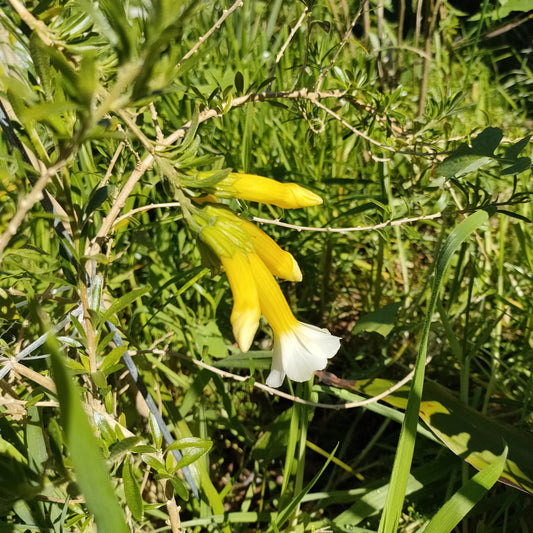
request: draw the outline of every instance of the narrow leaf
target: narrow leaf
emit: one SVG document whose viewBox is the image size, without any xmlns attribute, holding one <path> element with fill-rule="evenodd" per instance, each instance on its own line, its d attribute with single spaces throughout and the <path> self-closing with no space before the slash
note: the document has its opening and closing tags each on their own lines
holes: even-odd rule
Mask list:
<svg viewBox="0 0 533 533">
<path fill-rule="evenodd" d="M 88 509 L 94 516 L 99 533 L 125 533 L 129 531 L 124 518 L 123 512 L 116 497 L 111 481 L 96 438 L 91 428 L 81 402 L 78 389 L 58 350 L 56 340 L 50 335 L 47 341 L 47 348 L 51 354 L 52 366 L 61 412 L 61 418 L 65 440 L 70 452 L 72 463 L 78 484 L 84 496 Z"/>
<path fill-rule="evenodd" d="M 444 282 L 444 275 L 455 252 L 471 233 L 488 220 L 488 211 L 481 210 L 474 213 L 455 227 L 446 240 L 437 258 L 436 267 L 429 304 L 426 312 L 421 342 L 415 365 L 415 373 L 410 391 L 404 420 L 401 431 L 390 481 L 390 488 L 379 526 L 379 533 L 395 533 L 397 530 L 412 461 L 416 436 L 420 405 L 424 383 L 425 363 L 427 355 L 429 335 L 437 300 Z"/>
<path fill-rule="evenodd" d="M 506 149 L 505 154 L 505 159 L 515 159 L 522 151 L 527 145 L 531 139 L 532 135 L 528 135 L 515 143 Z"/>
<path fill-rule="evenodd" d="M 352 335 L 361 332 L 375 332 L 385 337 L 391 332 L 396 322 L 396 316 L 398 311 L 401 306 L 401 302 L 394 302 L 363 316 L 352 330 Z"/>
<path fill-rule="evenodd" d="M 129 291 L 113 303 L 106 311 L 103 315 L 101 321 L 104 322 L 123 309 L 132 304 L 132 303 L 150 290 L 150 287 L 146 286 Z"/>
<path fill-rule="evenodd" d="M 187 437 L 175 441 L 166 449 L 169 451 L 176 450 L 180 450 L 182 456 L 175 468 L 178 469 L 189 465 L 194 462 L 207 453 L 212 446 L 212 442 L 207 440 L 202 439 L 195 437 Z"/>
<path fill-rule="evenodd" d="M 134 519 L 138 522 L 142 520 L 143 514 L 143 502 L 140 490 L 139 484 L 132 470 L 131 464 L 127 458 L 123 464 L 123 483 L 126 502 L 131 512 Z"/>
<path fill-rule="evenodd" d="M 473 478 L 468 481 L 443 505 L 432 519 L 428 526 L 424 529 L 424 533 L 450 533 L 496 482 L 500 476 L 505 464 L 507 455 L 507 446 L 503 453 L 487 467 L 476 474 Z"/>
</svg>

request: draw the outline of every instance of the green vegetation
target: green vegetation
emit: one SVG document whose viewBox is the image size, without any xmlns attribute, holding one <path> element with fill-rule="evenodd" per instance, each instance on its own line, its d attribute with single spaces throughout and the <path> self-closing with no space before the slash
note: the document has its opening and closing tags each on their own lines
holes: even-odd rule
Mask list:
<svg viewBox="0 0 533 533">
<path fill-rule="evenodd" d="M 478 13 L 470 16 L 444 2 L 423 1 L 412 6 L 325 0 L 285 1 L 58 0 L 7 1 L 0 12 L 0 532 L 125 531 L 322 532 L 525 532 L 530 530 L 533 486 L 533 338 L 531 200 L 532 62 L 520 38 L 531 19 L 532 1 L 484 1 Z M 260 227 L 297 259 L 304 280 L 279 284 L 297 318 L 342 337 L 341 349 L 309 383 L 284 382 L 278 390 L 264 387 L 272 362 L 272 331 L 263 320 L 250 351 L 241 353 L 229 322 L 234 298 L 217 259 L 197 237 L 195 210 L 233 171 L 300 184 L 322 197 L 324 204 L 291 210 L 230 197 L 219 201 Z"/>
</svg>

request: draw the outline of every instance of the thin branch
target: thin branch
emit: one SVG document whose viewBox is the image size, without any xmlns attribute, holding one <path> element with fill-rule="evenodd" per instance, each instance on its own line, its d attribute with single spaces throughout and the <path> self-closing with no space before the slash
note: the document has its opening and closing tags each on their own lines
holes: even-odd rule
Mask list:
<svg viewBox="0 0 533 533">
<path fill-rule="evenodd" d="M 5 231 L 0 236 L 0 261 L 3 256 L 3 253 L 11 238 L 16 234 L 19 227 L 28 212 L 37 203 L 43 199 L 43 191 L 51 178 L 51 174 L 45 170 L 44 170 L 28 195 L 20 199 L 15 214 L 9 223 Z"/>
<path fill-rule="evenodd" d="M 439 154 L 435 152 L 418 152 L 398 150 L 396 148 L 385 145 L 376 141 L 350 124 L 335 112 L 317 100 L 314 100 L 310 95 L 309 99 L 313 102 L 313 104 L 322 109 L 328 114 L 332 116 L 347 128 L 355 134 L 361 137 L 370 143 L 392 153 L 399 154 L 422 156 L 435 156 Z"/>
<path fill-rule="evenodd" d="M 129 211 L 123 215 L 117 218 L 113 225 L 114 228 L 117 225 L 122 221 L 131 217 L 135 214 L 140 212 L 143 213 L 149 210 L 159 208 L 165 208 L 178 207 L 181 205 L 180 202 L 168 202 L 166 203 L 152 204 L 145 206 L 133 209 Z"/>
<path fill-rule="evenodd" d="M 157 142 L 162 142 L 164 138 L 159 122 L 159 120 L 157 112 L 153 103 L 154 102 L 150 102 L 149 107 L 153 124 L 156 132 L 156 136 Z"/>
<path fill-rule="evenodd" d="M 257 217 L 253 217 L 253 220 L 261 224 L 267 224 L 279 226 L 297 230 L 298 231 L 322 232 L 329 233 L 337 233 L 344 234 L 353 232 L 370 231 L 381 229 L 388 227 L 397 226 L 415 222 L 442 218 L 443 213 L 439 212 L 433 214 L 420 216 L 411 218 L 408 217 L 395 220 L 391 220 L 371 226 L 360 226 L 344 228 L 324 227 L 326 228 L 300 226 L 282 222 L 277 219 L 274 220 Z"/>
<path fill-rule="evenodd" d="M 86 249 L 86 255 L 92 255 L 98 253 L 107 236 L 113 227 L 117 217 L 137 183 L 148 169 L 152 166 L 155 158 L 154 154 L 163 150 L 185 136 L 192 124 L 191 120 L 183 126 L 164 139 L 162 143 L 155 148 L 154 153 L 149 153 L 136 167 L 119 193 L 108 214 L 104 219 L 98 232 Z M 228 110 L 248 103 L 283 98 L 288 99 L 307 98 L 311 97 L 315 100 L 319 98 L 340 98 L 345 93 L 341 91 L 335 91 L 324 93 L 310 93 L 306 88 L 297 91 L 258 93 L 254 93 L 233 99 L 229 104 Z M 223 112 L 218 108 L 213 108 L 200 113 L 198 120 L 199 124 L 213 118 L 222 116 Z"/>
<path fill-rule="evenodd" d="M 235 98 L 228 103 L 223 111 L 219 107 L 207 109 L 198 115 L 198 125 L 212 118 L 221 117 L 231 109 L 255 102 L 262 102 L 277 99 L 303 99 L 310 100 L 313 104 L 327 112 L 351 131 L 371 143 L 383 149 L 393 153 L 424 156 L 433 156 L 440 155 L 436 152 L 422 152 L 402 151 L 386 145 L 381 144 L 355 128 L 336 113 L 322 104 L 319 100 L 331 98 L 340 99 L 348 94 L 344 91 L 337 90 L 324 92 L 320 91 L 310 91 L 306 88 L 290 91 L 254 93 Z M 112 229 L 120 211 L 124 206 L 135 186 L 147 170 L 151 167 L 158 152 L 162 152 L 177 141 L 183 138 L 192 125 L 192 120 L 188 122 L 168 136 L 147 155 L 143 160 L 139 162 L 119 193 L 108 214 L 104 219 L 99 230 L 87 248 L 86 255 L 92 255 L 98 253 L 107 236 Z"/>
<path fill-rule="evenodd" d="M 362 11 L 363 5 L 360 1 L 360 5 L 356 13 L 344 35 L 342 40 L 339 45 L 332 59 L 327 67 L 322 71 L 320 73 L 314 88 L 316 92 L 319 91 L 325 78 L 334 66 L 341 52 L 346 44 L 348 43 L 352 36 L 352 31 L 360 16 Z"/>
<path fill-rule="evenodd" d="M 407 217 L 401 219 L 391 220 L 381 223 L 369 226 L 361 226 L 340 228 L 328 227 L 307 227 L 283 222 L 278 219 L 267 219 L 259 217 L 253 217 L 254 221 L 260 224 L 274 225 L 295 230 L 299 232 L 304 231 L 314 232 L 337 233 L 344 234 L 353 232 L 372 231 L 382 229 L 388 227 L 399 226 L 420 221 L 431 220 L 442 218 L 443 214 L 441 211 L 433 214 L 420 216 L 411 218 Z M 137 213 L 143 213 L 149 210 L 159 208 L 171 208 L 181 206 L 180 202 L 169 202 L 165 203 L 152 204 L 132 209 L 115 220 L 114 227 L 122 221 L 131 217 Z"/>
<path fill-rule="evenodd" d="M 35 32 L 46 46 L 52 47 L 59 43 L 57 43 L 50 38 L 49 30 L 45 23 L 39 20 L 33 16 L 19 0 L 9 0 L 12 7 L 17 13 L 21 19 L 31 30 Z"/>
<path fill-rule="evenodd" d="M 252 382 L 253 387 L 267 392 L 270 394 L 284 398 L 296 403 L 317 408 L 321 408 L 335 410 L 349 409 L 359 407 L 377 402 L 403 386 L 412 379 L 414 373 L 414 369 L 401 380 L 385 391 L 373 397 L 358 401 L 350 402 L 343 404 L 333 404 L 309 401 L 265 385 L 256 381 Z M 224 378 L 228 378 L 240 382 L 249 382 L 251 376 L 242 376 L 231 373 L 208 364 L 202 361 L 191 358 L 179 353 L 174 352 L 171 354 L 212 372 Z M 325 374 L 329 379 L 341 381 L 348 381 L 346 380 L 340 380 L 334 375 L 329 373 L 319 372 L 318 375 Z M 161 350 L 155 350 L 151 353 L 169 355 L 168 352 Z M 146 351 L 140 351 L 141 354 Z"/>
<path fill-rule="evenodd" d="M 125 141 L 120 141 L 118 146 L 113 155 L 104 177 L 100 183 L 99 188 L 105 186 L 109 180 L 112 174 L 114 168 L 123 149 L 126 144 Z"/>
<path fill-rule="evenodd" d="M 286 49 L 292 40 L 297 31 L 300 27 L 305 19 L 305 18 L 308 13 L 308 6 L 305 6 L 304 10 L 301 15 L 299 19 L 295 25 L 292 29 L 287 39 L 276 56 L 274 66 L 273 64 L 270 74 L 270 78 L 274 77 L 277 67 Z M 270 92 L 272 85 L 272 80 L 267 87 Z"/>
<path fill-rule="evenodd" d="M 63 222 L 58 214 L 65 214 L 61 206 L 47 192 L 45 188 L 52 176 L 56 173 L 65 165 L 73 150 L 72 146 L 66 148 L 59 155 L 54 165 L 47 168 L 45 164 L 34 156 L 19 139 L 12 125 L 12 119 L 9 114 L 14 112 L 7 101 L 5 106 L 3 101 L 0 97 L 0 126 L 12 147 L 19 150 L 24 162 L 33 167 L 40 176 L 35 184 L 32 176 L 28 176 L 29 180 L 33 187 L 31 192 L 26 197 L 19 200 L 17 211 L 4 232 L 0 237 L 0 263 L 1 263 L 4 251 L 9 241 L 15 234 L 26 215 L 35 204 L 40 201 L 44 210 L 55 215 L 53 226 L 55 230 L 62 238 L 60 242 L 66 255 L 74 266 L 77 267 L 77 262 L 73 256 L 69 247 L 73 247 L 70 226 L 67 221 Z"/>
<path fill-rule="evenodd" d="M 223 14 L 211 28 L 203 35 L 199 38 L 197 42 L 181 59 L 176 66 L 179 66 L 197 52 L 201 45 L 220 27 L 227 17 L 228 17 L 237 9 L 243 6 L 243 0 L 237 0 L 229 9 L 223 10 Z"/>
<path fill-rule="evenodd" d="M 248 103 L 262 102 L 274 99 L 310 99 L 313 103 L 317 100 L 332 98 L 339 99 L 346 95 L 346 91 L 335 90 L 331 91 L 309 91 L 306 87 L 298 90 L 254 93 L 235 98 L 227 105 L 224 111 L 226 112 L 233 108 L 241 106 Z M 181 128 L 177 130 L 165 139 L 164 145 L 167 146 L 183 137 L 189 129 L 192 123 L 189 121 Z M 223 116 L 224 112 L 218 108 L 212 108 L 200 113 L 198 120 L 198 124 L 202 123 L 212 118 L 217 118 Z"/>
<path fill-rule="evenodd" d="M 273 72 L 274 72 L 282 57 L 288 45 L 289 45 L 297 31 L 300 27 L 305 19 L 305 18 L 309 11 L 308 6 L 305 6 L 304 10 L 296 24 L 292 29 L 287 39 L 276 56 L 275 63 L 273 67 Z"/>
</svg>

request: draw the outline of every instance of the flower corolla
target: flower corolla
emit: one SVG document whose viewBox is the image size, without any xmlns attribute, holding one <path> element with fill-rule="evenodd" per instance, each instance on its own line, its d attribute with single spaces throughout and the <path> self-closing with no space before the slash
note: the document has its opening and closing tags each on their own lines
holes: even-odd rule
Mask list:
<svg viewBox="0 0 533 533">
<path fill-rule="evenodd" d="M 268 386 L 279 387 L 286 376 L 295 381 L 302 382 L 312 378 L 314 371 L 324 369 L 328 360 L 339 350 L 340 340 L 327 330 L 297 321 L 273 275 L 291 281 L 300 281 L 303 277 L 296 261 L 290 253 L 282 249 L 263 231 L 224 207 L 217 205 L 206 205 L 202 209 L 203 226 L 198 236 L 217 254 L 225 270 L 234 298 L 234 303 L 230 320 L 236 341 L 243 352 L 248 351 L 258 328 L 260 315 L 264 315 L 271 326 L 274 334 L 272 369 L 267 379 Z"/>
</svg>

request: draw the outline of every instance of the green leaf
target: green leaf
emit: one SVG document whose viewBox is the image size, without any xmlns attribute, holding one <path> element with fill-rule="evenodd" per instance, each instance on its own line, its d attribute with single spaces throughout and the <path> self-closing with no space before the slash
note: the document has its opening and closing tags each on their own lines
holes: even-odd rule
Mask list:
<svg viewBox="0 0 533 533">
<path fill-rule="evenodd" d="M 446 178 L 459 177 L 472 172 L 494 161 L 493 158 L 469 153 L 464 154 L 452 155 L 445 159 L 442 163 L 438 164 L 435 171 L 439 176 L 443 176 Z"/>
<path fill-rule="evenodd" d="M 84 496 L 88 509 L 94 516 L 98 531 L 102 533 L 127 533 L 129 529 L 126 524 L 122 510 L 112 487 L 109 474 L 104 461 L 96 438 L 90 426 L 82 405 L 78 389 L 68 369 L 63 361 L 63 357 L 58 350 L 56 340 L 50 335 L 47 341 L 47 347 L 51 355 L 53 374 L 57 390 L 61 413 L 61 418 L 65 440 L 69 450 L 77 482 Z"/>
<path fill-rule="evenodd" d="M 197 437 L 187 437 L 174 441 L 165 451 L 180 450 L 182 454 L 182 457 L 174 468 L 177 470 L 189 465 L 194 462 L 207 453 L 212 446 L 212 441 L 201 439 Z"/>
<path fill-rule="evenodd" d="M 163 438 L 161 430 L 157 421 L 151 412 L 149 416 L 149 421 L 152 437 L 153 442 L 156 448 L 160 450 L 162 446 Z"/>
<path fill-rule="evenodd" d="M 472 140 L 471 144 L 473 152 L 480 155 L 484 155 L 489 157 L 493 156 L 495 150 L 499 145 L 503 137 L 503 133 L 500 128 L 488 127 Z"/>
<path fill-rule="evenodd" d="M 218 327 L 215 321 L 210 321 L 204 324 L 198 324 L 194 329 L 194 334 L 200 353 L 202 353 L 204 347 L 207 347 L 208 352 L 211 356 L 219 359 L 227 357 L 228 351 L 225 340 Z"/>
<path fill-rule="evenodd" d="M 110 447 L 110 459 L 116 458 L 133 449 L 137 452 L 137 444 L 142 440 L 140 436 L 133 436 L 122 439 L 118 442 Z M 154 452 L 157 450 L 148 450 Z"/>
<path fill-rule="evenodd" d="M 467 144 L 463 144 L 449 155 L 444 161 L 437 165 L 436 170 L 437 175 L 447 178 L 458 177 L 472 172 L 486 165 L 495 161 L 494 152 L 499 145 L 503 136 L 502 131 L 498 128 L 487 128 L 471 141 L 471 148 Z"/>
<path fill-rule="evenodd" d="M 531 159 L 528 157 L 522 157 L 515 160 L 512 164 L 508 166 L 503 168 L 500 172 L 501 175 L 507 175 L 518 174 L 525 171 L 529 170 L 531 166 Z"/>
<path fill-rule="evenodd" d="M 404 419 L 401 430 L 390 482 L 390 488 L 379 526 L 379 533 L 395 533 L 397 529 L 412 461 L 417 431 L 420 403 L 423 391 L 425 367 L 428 347 L 429 335 L 437 300 L 445 280 L 444 276 L 454 253 L 472 232 L 488 220 L 489 215 L 487 211 L 481 210 L 474 213 L 464 220 L 454 228 L 446 240 L 437 258 L 435 271 L 429 303 L 425 316 L 423 331 L 418 355 L 415 364 L 415 370 Z"/>
<path fill-rule="evenodd" d="M 117 364 L 126 350 L 128 346 L 122 345 L 123 346 L 118 346 L 114 348 L 106 355 L 105 355 L 104 359 L 100 368 L 101 372 L 107 375 L 106 371 Z"/>
<path fill-rule="evenodd" d="M 26 426 L 26 438 L 28 453 L 28 465 L 36 472 L 42 472 L 45 464 L 48 459 L 48 454 L 46 444 L 44 438 L 44 432 L 40 417 L 40 410 L 36 407 L 28 407 L 28 418 Z"/>
<path fill-rule="evenodd" d="M 105 374 L 101 371 L 99 370 L 93 373 L 92 372 L 91 377 L 96 386 L 101 389 L 105 389 L 107 386 L 107 382 Z"/>
<path fill-rule="evenodd" d="M 240 351 L 220 360 L 214 362 L 213 365 L 218 368 L 235 369 L 250 369 L 253 364 L 253 368 L 267 370 L 265 369 L 270 369 L 272 360 L 272 351 L 255 350 L 244 353 Z"/>
<path fill-rule="evenodd" d="M 134 289 L 121 296 L 118 300 L 114 301 L 112 305 L 106 310 L 101 319 L 101 322 L 104 322 L 123 309 L 132 304 L 132 303 L 150 290 L 150 286 L 146 286 L 140 288 Z"/>
<path fill-rule="evenodd" d="M 85 209 L 85 217 L 87 218 L 103 204 L 106 200 L 108 196 L 108 191 L 109 189 L 106 185 L 95 190 L 91 195 Z"/>
<path fill-rule="evenodd" d="M 364 490 L 360 498 L 352 505 L 347 509 L 340 513 L 334 520 L 335 526 L 346 527 L 343 531 L 350 531 L 349 527 L 359 524 L 368 518 L 377 514 L 383 509 L 389 489 L 389 484 L 385 484 L 370 490 Z M 450 464 L 448 459 L 440 459 L 425 464 L 420 467 L 413 469 L 409 476 L 406 488 L 406 494 L 411 494 L 421 491 L 428 490 L 427 487 L 434 483 L 441 482 L 449 476 Z"/>
<path fill-rule="evenodd" d="M 170 478 L 170 482 L 176 494 L 180 499 L 184 501 L 188 501 L 189 497 L 189 493 L 184 483 L 178 477 L 174 476 Z"/>
<path fill-rule="evenodd" d="M 144 462 L 158 473 L 166 473 L 166 471 L 165 467 L 161 461 L 150 455 L 146 455 L 142 454 L 142 459 Z"/>
<path fill-rule="evenodd" d="M 117 438 L 115 433 L 108 422 L 104 416 L 97 412 L 94 412 L 94 419 L 101 436 L 106 445 L 110 446 L 116 442 Z"/>
<path fill-rule="evenodd" d="M 363 316 L 352 330 L 352 335 L 362 332 L 375 332 L 385 337 L 392 331 L 396 322 L 396 315 L 401 306 L 401 302 L 395 302 L 385 306 L 382 308 L 367 314 Z"/>
<path fill-rule="evenodd" d="M 0 511 L 4 517 L 5 508 L 11 506 L 18 500 L 30 500 L 38 494 L 42 489 L 42 483 L 41 476 L 37 473 L 24 462 L 18 461 L 14 456 L 5 454 L 0 452 Z M 7 531 L 13 531 L 12 528 Z"/>
<path fill-rule="evenodd" d="M 275 522 L 267 531 L 276 531 L 284 525 L 303 498 L 312 488 L 314 486 L 325 470 L 334 456 L 339 445 L 337 444 L 328 457 L 326 461 L 321 468 L 312 479 L 291 501 L 279 514 Z"/>
<path fill-rule="evenodd" d="M 127 458 L 123 464 L 122 475 L 124 490 L 126 501 L 134 519 L 138 522 L 142 520 L 144 511 L 142 498 L 139 484 L 132 470 L 131 464 Z"/>
<path fill-rule="evenodd" d="M 489 465 L 478 473 L 470 480 L 465 483 L 439 510 L 424 530 L 424 533 L 451 533 L 459 523 L 497 481 L 504 467 L 508 449 L 506 446 L 504 452 Z"/>
<path fill-rule="evenodd" d="M 509 449 L 505 465 L 501 474 L 500 481 L 526 492 L 533 494 L 533 466 L 530 452 L 533 447 L 533 437 L 507 424 L 492 419 L 474 410 L 461 402 L 446 389 L 436 383 L 429 381 L 425 383 L 420 408 L 420 417 L 434 434 L 454 453 L 479 470 L 484 469 L 496 459 L 505 441 Z M 381 379 L 351 381 L 343 380 L 343 386 L 366 396 L 374 397 L 391 388 L 395 382 Z M 381 400 L 402 410 L 406 408 L 409 388 L 404 385 Z"/>
<path fill-rule="evenodd" d="M 531 139 L 532 135 L 528 135 L 515 143 L 509 147 L 505 151 L 505 159 L 516 159 L 517 157 L 527 145 Z M 532 4 L 533 4 L 533 0 L 532 0 Z"/>
<path fill-rule="evenodd" d="M 244 85 L 244 81 L 243 74 L 239 71 L 237 71 L 235 75 L 234 81 L 236 90 L 238 95 L 242 95 L 243 93 Z"/>
<path fill-rule="evenodd" d="M 122 64 L 125 64 L 132 56 L 134 47 L 133 40 L 135 34 L 127 18 L 124 6 L 122 3 L 111 0 L 101 0 L 97 7 L 104 15 L 108 24 L 107 31 L 107 36 L 113 46 L 115 46 L 120 57 Z"/>
</svg>

